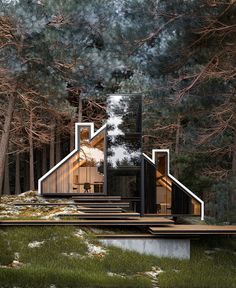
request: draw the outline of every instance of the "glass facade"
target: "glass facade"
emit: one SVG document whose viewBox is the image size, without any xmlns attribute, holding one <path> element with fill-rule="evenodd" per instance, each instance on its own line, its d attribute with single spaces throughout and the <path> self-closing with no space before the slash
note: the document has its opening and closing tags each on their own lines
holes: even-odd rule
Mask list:
<svg viewBox="0 0 236 288">
<path fill-rule="evenodd" d="M 142 97 L 139 95 L 110 95 L 107 100 L 107 117 L 108 115 L 107 124 L 107 192 L 111 195 L 120 195 L 123 197 L 140 197 L 140 192 L 141 163 L 142 143 L 141 126 L 142 122 L 141 118 L 142 112 Z"/>
</svg>

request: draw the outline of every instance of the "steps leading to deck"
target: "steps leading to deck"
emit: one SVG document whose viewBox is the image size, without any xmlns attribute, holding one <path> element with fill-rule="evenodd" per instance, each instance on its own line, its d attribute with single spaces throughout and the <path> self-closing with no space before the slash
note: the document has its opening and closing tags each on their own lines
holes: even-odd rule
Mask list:
<svg viewBox="0 0 236 288">
<path fill-rule="evenodd" d="M 81 219 L 132 219 L 140 218 L 140 214 L 138 213 L 133 212 L 111 213 L 104 213 L 101 212 L 97 213 L 89 213 L 71 214 L 61 214 L 60 217 L 71 217 Z"/>
<path fill-rule="evenodd" d="M 76 202 L 119 202 L 121 201 L 121 197 L 119 196 L 108 196 L 100 195 L 102 196 L 86 195 L 82 195 L 80 196 L 76 196 L 71 198 Z"/>
<path fill-rule="evenodd" d="M 80 206 L 78 207 L 79 211 L 83 212 L 96 213 L 102 212 L 103 213 L 119 213 L 123 212 L 123 209 L 119 207 L 105 207 L 101 208 L 93 207 L 95 208 L 91 207 L 86 207 Z"/>
<path fill-rule="evenodd" d="M 112 208 L 128 208 L 130 204 L 128 203 L 130 202 L 81 202 L 81 206 L 88 208 L 109 208 L 107 207 Z"/>
<path fill-rule="evenodd" d="M 121 213 L 123 214 L 124 212 L 122 208 L 127 208 L 131 205 L 130 204 L 129 202 L 124 202 L 121 200 L 121 196 L 98 195 L 88 194 L 88 195 L 84 194 L 81 195 L 73 197 L 72 198 L 74 202 L 80 204 L 79 211 L 92 214 L 98 213 L 104 213 L 108 216 L 112 213 Z"/>
</svg>

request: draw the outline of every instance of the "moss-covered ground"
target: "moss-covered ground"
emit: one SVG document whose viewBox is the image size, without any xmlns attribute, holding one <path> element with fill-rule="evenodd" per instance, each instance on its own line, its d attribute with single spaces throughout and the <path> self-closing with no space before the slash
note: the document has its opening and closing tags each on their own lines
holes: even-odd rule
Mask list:
<svg viewBox="0 0 236 288">
<path fill-rule="evenodd" d="M 191 261 L 159 258 L 152 256 L 148 256 L 133 252 L 124 251 L 114 247 L 104 248 L 97 241 L 90 230 L 73 227 L 10 227 L 0 229 L 0 287 L 19 287 L 23 288 L 60 287 L 138 287 L 185 288 L 194 287 L 231 288 L 236 287 L 236 240 L 231 238 L 221 238 L 217 237 L 200 239 L 192 242 L 191 247 Z M 164 271 L 151 277 L 149 272 L 156 270 Z"/>
</svg>

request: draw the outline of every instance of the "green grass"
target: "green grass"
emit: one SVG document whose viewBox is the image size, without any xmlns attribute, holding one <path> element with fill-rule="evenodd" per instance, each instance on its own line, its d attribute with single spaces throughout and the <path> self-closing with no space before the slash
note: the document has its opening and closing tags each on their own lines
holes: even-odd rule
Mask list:
<svg viewBox="0 0 236 288">
<path fill-rule="evenodd" d="M 167 288 L 177 287 L 186 288 L 204 288 L 208 287 L 221 288 L 232 288 L 236 287 L 236 253 L 236 239 L 226 239 L 215 236 L 208 238 L 204 238 L 191 242 L 191 261 L 176 261 L 165 259 L 160 259 L 160 264 L 165 273 L 161 274 L 159 279 L 160 287 Z M 215 251 L 214 253 L 209 255 L 206 254 L 206 251 Z M 223 249 L 217 252 L 213 249 L 218 248 Z M 179 271 L 173 273 L 175 270 Z"/>
<path fill-rule="evenodd" d="M 25 264 L 19 269 L 7 268 L 0 268 L 0 287 L 42 288 L 49 287 L 53 284 L 57 287 L 133 287 L 152 287 L 151 279 L 142 273 L 146 271 L 151 271 L 153 266 L 160 267 L 164 272 L 159 275 L 158 279 L 160 288 L 208 287 L 219 288 L 232 288 L 236 287 L 236 255 L 232 252 L 236 250 L 236 241 L 231 239 L 213 238 L 207 238 L 201 241 L 193 241 L 190 261 L 184 260 L 168 259 L 142 255 L 134 252 L 129 252 L 113 247 L 108 247 L 108 253 L 103 257 L 96 256 L 92 257 L 87 256 L 87 246 L 84 240 L 74 236 L 75 227 L 16 227 L 2 228 L 0 231 L 0 265 L 10 265 L 15 258 L 15 252 L 18 252 L 20 256 L 19 260 Z M 46 241 L 39 248 L 29 248 L 28 244 L 34 241 Z M 218 251 L 213 254 L 207 255 L 205 251 L 217 247 L 223 249 Z M 70 257 L 62 255 L 62 253 L 70 253 L 75 252 L 81 255 L 81 257 Z M 95 243 L 96 241 L 91 233 L 87 233 L 89 243 Z M 116 276 L 108 276 L 108 272 L 124 275 L 126 277 Z"/>
<path fill-rule="evenodd" d="M 9 265 L 14 259 L 14 252 L 20 253 L 20 261 L 26 265 L 19 269 L 12 269 L 0 268 L 0 287 L 28 287 L 32 288 L 49 287 L 52 283 L 58 287 L 151 287 L 151 282 L 147 277 L 136 274 L 142 271 L 143 265 L 130 265 L 133 258 L 132 253 L 128 253 L 124 259 L 116 257 L 121 253 L 119 249 L 111 249 L 107 257 L 101 258 L 96 256 L 92 258 L 86 256 L 87 251 L 87 247 L 84 241 L 73 235 L 75 227 L 23 227 L 19 228 L 6 228 L 1 230 L 0 237 L 0 265 Z M 125 267 L 132 266 L 127 272 L 128 276 L 124 278 L 117 276 L 107 276 L 108 272 L 118 272 L 119 264 Z M 29 249 L 28 244 L 34 241 L 46 241 L 41 247 Z M 67 252 L 67 253 L 74 252 L 78 253 L 85 258 L 67 257 L 61 254 Z M 95 241 L 92 237 L 89 241 L 93 242 Z M 136 261 L 139 255 L 136 253 Z M 121 263 L 117 262 L 122 259 Z"/>
</svg>

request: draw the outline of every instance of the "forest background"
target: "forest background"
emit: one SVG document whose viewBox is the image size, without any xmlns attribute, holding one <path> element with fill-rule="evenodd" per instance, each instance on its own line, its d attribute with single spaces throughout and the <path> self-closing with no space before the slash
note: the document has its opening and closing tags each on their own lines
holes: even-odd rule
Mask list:
<svg viewBox="0 0 236 288">
<path fill-rule="evenodd" d="M 18 194 L 24 191 L 37 189 L 37 179 L 63 158 L 74 146 L 74 123 L 78 121 L 93 122 L 98 129 L 106 117 L 106 96 L 110 93 L 128 93 L 139 92 L 144 95 L 143 128 L 143 141 L 145 151 L 149 156 L 152 148 L 169 148 L 171 152 L 171 172 L 205 201 L 208 220 L 214 222 L 236 222 L 236 40 L 236 0 L 230 0 L 175 0 L 171 1 L 155 0 L 7 0 L 0 0 L 0 186 L 1 194 Z"/>
</svg>

